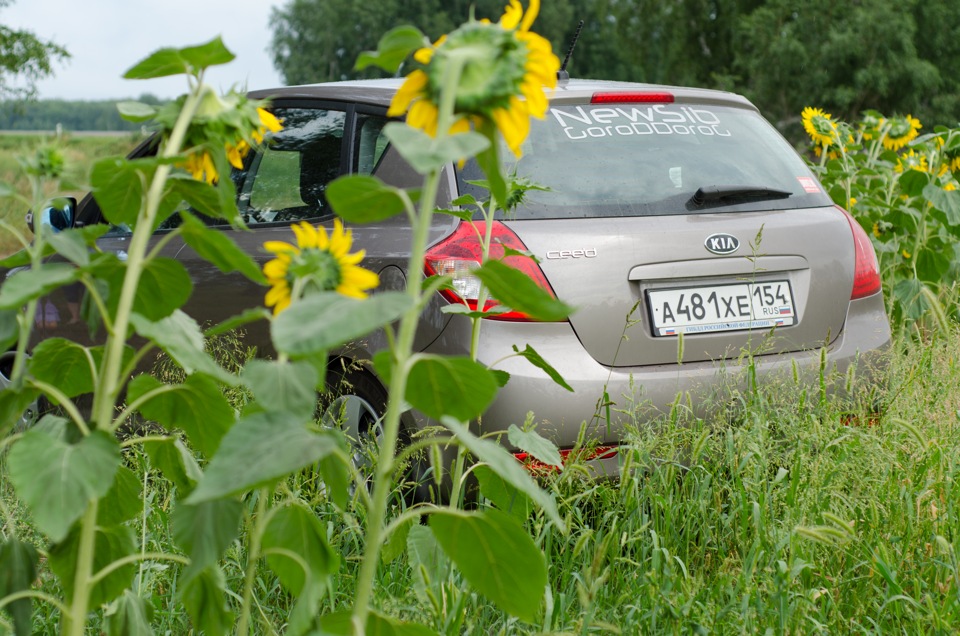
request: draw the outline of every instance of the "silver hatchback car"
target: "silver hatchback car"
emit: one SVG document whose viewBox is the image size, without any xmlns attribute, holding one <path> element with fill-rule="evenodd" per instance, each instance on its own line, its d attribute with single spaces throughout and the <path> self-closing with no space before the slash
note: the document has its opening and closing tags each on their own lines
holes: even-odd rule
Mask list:
<svg viewBox="0 0 960 636">
<path fill-rule="evenodd" d="M 532 416 L 540 431 L 566 450 L 585 438 L 601 446 L 601 457 L 611 463 L 628 424 L 670 409 L 679 394 L 689 394 L 695 413 L 705 414 L 731 385 L 746 386 L 742 371 L 748 364 L 758 384 L 774 377 L 817 383 L 825 369 L 844 377 L 855 364 L 860 378 L 870 383 L 891 340 L 876 259 L 869 237 L 847 212 L 834 205 L 804 161 L 746 98 L 730 93 L 700 89 L 570 79 L 559 83 L 544 121 L 534 120 L 520 160 L 508 168 L 546 189 L 528 191 L 521 206 L 494 221 L 496 242 L 534 254 L 538 260 L 509 257 L 543 287 L 577 309 L 567 321 L 538 323 L 515 311 L 483 320 L 479 360 L 510 372 L 510 380 L 481 420 L 483 431 L 503 430 Z M 263 263 L 270 257 L 260 247 L 268 240 L 292 240 L 290 223 L 304 220 L 332 227 L 334 217 L 323 192 L 332 179 L 345 174 L 373 174 L 395 187 L 420 187 L 420 178 L 385 141 L 386 110 L 401 80 L 376 80 L 300 86 L 253 92 L 254 98 L 269 98 L 285 127 L 262 152 L 250 154 L 233 176 L 242 213 L 252 232 L 231 232 L 236 242 Z M 470 275 L 480 250 L 467 221 L 438 214 L 422 271 L 406 271 L 410 231 L 403 217 L 353 227 L 354 245 L 367 251 L 364 267 L 379 272 L 382 289 L 399 289 L 409 275 L 454 274 L 453 286 L 433 299 L 420 324 L 415 347 L 424 352 L 467 355 L 471 327 L 465 316 L 441 312 L 444 303 L 477 303 L 479 281 Z M 176 239 L 161 249 L 190 270 L 196 287 L 185 310 L 200 321 L 215 322 L 263 302 L 264 291 L 239 276 L 224 275 Z M 367 361 L 385 344 L 377 334 L 338 353 L 331 378 L 342 381 L 337 402 L 353 435 L 364 433 L 383 412 L 387 392 Z M 88 336 L 74 320 L 76 299 L 67 290 L 53 297 L 48 314 L 61 317 L 38 326 L 47 333 L 83 340 Z M 441 206 L 476 190 L 477 166 L 448 166 L 440 193 Z M 544 371 L 511 354 L 529 344 L 558 371 L 574 391 L 562 389 Z M 102 223 L 96 200 L 88 196 L 77 207 L 78 224 Z M 116 227 L 99 242 L 102 250 L 123 252 L 129 235 Z M 410 435 L 432 423 L 412 411 L 404 421 Z M 252 327 L 248 341 L 269 353 L 269 334 Z M 850 383 L 838 381 L 831 390 L 844 394 Z M 151 152 L 147 143 L 133 155 Z"/>
</svg>

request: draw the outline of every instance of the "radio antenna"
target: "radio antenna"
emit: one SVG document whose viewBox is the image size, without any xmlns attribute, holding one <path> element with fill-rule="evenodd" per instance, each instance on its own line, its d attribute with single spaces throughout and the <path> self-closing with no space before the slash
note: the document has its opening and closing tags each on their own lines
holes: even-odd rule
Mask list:
<svg viewBox="0 0 960 636">
<path fill-rule="evenodd" d="M 573 36 L 572 40 L 565 57 L 558 71 L 558 80 L 565 80 L 569 79 L 569 74 L 566 69 L 580 35 L 584 22 L 583 20 L 580 20 L 577 28 Z"/>
</svg>

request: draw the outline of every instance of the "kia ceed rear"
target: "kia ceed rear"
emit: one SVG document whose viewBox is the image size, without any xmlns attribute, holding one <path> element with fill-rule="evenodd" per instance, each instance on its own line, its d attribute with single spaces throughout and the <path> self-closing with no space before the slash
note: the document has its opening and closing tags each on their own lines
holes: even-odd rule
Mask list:
<svg viewBox="0 0 960 636">
<path fill-rule="evenodd" d="M 506 168 L 542 188 L 527 191 L 519 207 L 498 215 L 492 228 L 495 244 L 531 253 L 536 259 L 511 256 L 507 260 L 576 310 L 565 322 L 535 322 L 516 310 L 482 320 L 479 360 L 510 374 L 510 380 L 477 425 L 486 433 L 525 423 L 530 412 L 540 431 L 565 449 L 585 438 L 608 449 L 624 439 L 626 427 L 671 409 L 678 395 L 686 395 L 697 415 L 706 415 L 732 388 L 744 388 L 742 369 L 751 368 L 753 381 L 818 383 L 823 373 L 845 378 L 853 367 L 869 385 L 891 340 L 875 255 L 868 236 L 848 213 L 835 205 L 797 153 L 745 98 L 727 92 L 569 79 L 557 86 L 545 119 L 533 122 L 521 158 Z M 266 240 L 293 240 L 289 223 L 304 220 L 332 227 L 333 215 L 324 195 L 327 184 L 341 174 L 372 174 L 397 187 L 420 187 L 420 178 L 388 144 L 383 134 L 387 107 L 401 80 L 376 80 L 291 87 L 253 93 L 254 98 L 270 98 L 285 128 L 232 175 L 241 212 L 252 232 L 230 232 L 238 244 L 263 262 L 268 258 L 261 247 Z M 466 316 L 440 311 L 448 303 L 476 304 L 480 282 L 470 275 L 481 253 L 469 221 L 437 214 L 425 263 L 408 272 L 409 229 L 403 216 L 352 228 L 356 247 L 366 249 L 364 267 L 379 272 L 383 289 L 400 289 L 408 277 L 452 273 L 454 283 L 428 305 L 416 337 L 418 351 L 465 356 L 470 350 L 471 328 Z M 176 239 L 161 248 L 188 266 L 196 287 L 185 310 L 202 322 L 215 322 L 262 302 L 264 292 L 238 276 L 225 276 Z M 344 397 L 350 432 L 362 433 L 381 413 L 386 392 L 368 362 L 383 345 L 382 335 L 375 334 L 339 353 L 338 365 L 351 369 Z M 439 198 L 444 207 L 466 193 L 487 196 L 474 183 L 483 176 L 474 164 L 447 167 Z M 529 345 L 556 369 L 574 391 L 561 387 L 542 370 L 513 353 Z M 117 227 L 99 242 L 102 249 L 123 252 L 127 235 Z M 79 223 L 100 222 L 96 201 L 88 197 L 78 208 Z M 410 435 L 432 423 L 412 412 L 405 420 Z M 250 327 L 250 342 L 269 352 L 267 333 Z M 847 381 L 828 385 L 839 398 L 851 387 Z M 57 334 L 82 339 L 83 333 L 63 334 L 71 322 L 60 320 Z M 71 316 L 66 298 L 59 298 L 61 316 Z"/>
</svg>

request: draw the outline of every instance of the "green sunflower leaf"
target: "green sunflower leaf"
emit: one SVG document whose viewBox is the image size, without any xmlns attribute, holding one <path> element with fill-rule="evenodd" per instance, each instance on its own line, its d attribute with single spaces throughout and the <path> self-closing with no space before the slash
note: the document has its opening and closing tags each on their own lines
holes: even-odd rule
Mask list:
<svg viewBox="0 0 960 636">
<path fill-rule="evenodd" d="M 403 61 L 412 53 L 418 49 L 430 45 L 429 41 L 423 33 L 415 27 L 408 25 L 404 25 L 392 29 L 381 37 L 376 51 L 364 51 L 358 57 L 354 69 L 359 71 L 373 65 L 383 69 L 390 73 L 395 73 Z"/>
<path fill-rule="evenodd" d="M 8 472 L 10 480 L 20 497 L 28 507 L 38 528 L 54 542 L 63 540 L 76 520 L 82 516 L 91 500 L 103 497 L 110 489 L 121 460 L 119 445 L 115 439 L 103 432 L 95 432 L 73 445 L 37 430 L 29 430 L 11 448 L 8 457 Z"/>
<path fill-rule="evenodd" d="M 490 292 L 499 302 L 538 320 L 547 321 L 558 321 L 566 319 L 575 309 L 564 303 L 542 288 L 525 274 L 516 269 L 498 261 L 489 261 L 472 272 L 486 285 Z"/>
<path fill-rule="evenodd" d="M 328 433 L 308 431 L 303 421 L 299 422 L 286 412 L 261 412 L 246 416 L 236 423 L 223 439 L 217 452 L 210 461 L 197 487 L 185 501 L 192 504 L 238 494 L 257 487 L 268 485 L 300 469 L 313 464 L 334 453 L 337 447 L 336 439 Z"/>
<path fill-rule="evenodd" d="M 449 509 L 440 509 L 430 516 L 429 524 L 437 541 L 470 584 L 474 588 L 503 610 L 532 624 L 539 614 L 547 579 L 546 561 L 542 552 L 523 528 L 506 513 L 492 509 L 476 512 L 466 512 Z"/>
<path fill-rule="evenodd" d="M 117 561 L 135 553 L 134 540 L 132 530 L 125 526 L 98 526 L 96 529 L 93 560 L 93 571 L 97 572 Z M 50 569 L 57 575 L 67 598 L 72 597 L 75 583 L 77 561 L 79 557 L 81 538 L 80 524 L 76 524 L 70 531 L 69 535 L 50 550 L 48 561 Z M 119 597 L 130 586 L 136 572 L 137 564 L 130 562 L 112 571 L 91 589 L 89 602 L 91 607 L 95 607 Z"/>
<path fill-rule="evenodd" d="M 232 632 L 234 627 L 232 614 L 227 603 L 225 576 L 218 566 L 212 565 L 186 583 L 181 590 L 181 597 L 187 613 L 198 632 L 209 634 L 227 634 Z"/>
<path fill-rule="evenodd" d="M 169 429 L 179 429 L 184 431 L 194 447 L 209 458 L 214 454 L 234 420 L 234 411 L 214 380 L 204 375 L 195 373 L 188 376 L 182 384 L 165 385 L 150 375 L 139 375 L 130 382 L 128 390 L 128 401 L 134 402 L 151 395 L 140 405 L 139 410 L 143 417 L 156 422 Z"/>
<path fill-rule="evenodd" d="M 191 215 L 185 214 L 182 219 L 181 233 L 187 245 L 203 258 L 217 267 L 221 272 L 226 273 L 238 272 L 250 280 L 260 284 L 266 284 L 266 279 L 256 262 L 233 241 L 226 232 L 208 228 L 206 225 Z"/>
<path fill-rule="evenodd" d="M 246 364 L 242 373 L 242 380 L 253 392 L 257 400 L 266 410 L 290 412 L 305 421 L 311 418 L 317 408 L 317 394 L 315 388 L 318 382 L 317 370 L 308 362 L 280 362 L 261 360 L 252 360 Z"/>
<path fill-rule="evenodd" d="M 153 341 L 179 364 L 187 374 L 201 372 L 229 386 L 236 386 L 239 380 L 222 368 L 205 352 L 203 334 L 194 320 L 178 309 L 168 316 L 158 321 L 152 321 L 136 313 L 131 316 L 131 322 L 138 334 Z"/>
<path fill-rule="evenodd" d="M 464 132 L 436 139 L 419 130 L 398 122 L 393 122 L 384 127 L 383 132 L 401 155 L 418 173 L 425 175 L 450 163 L 470 158 L 490 147 L 490 142 L 484 135 L 474 132 Z"/>
<path fill-rule="evenodd" d="M 195 73 L 211 66 L 225 64 L 231 62 L 235 57 L 224 45 L 219 36 L 204 44 L 177 49 L 173 48 L 162 48 L 153 53 L 132 67 L 122 76 L 126 79 L 151 79 L 187 73 Z"/>
<path fill-rule="evenodd" d="M 20 541 L 13 536 L 4 541 L 0 542 L 0 599 L 19 592 L 29 590 L 37 578 L 36 574 L 39 557 L 37 551 L 32 545 Z M 32 598 L 23 598 L 13 602 L 5 608 L 9 611 L 13 619 L 15 634 L 32 634 Z"/>
<path fill-rule="evenodd" d="M 441 424 L 455 434 L 459 442 L 465 446 L 473 456 L 486 464 L 508 483 L 536 503 L 562 533 L 566 533 L 566 526 L 558 510 L 554 497 L 540 488 L 523 466 L 501 445 L 489 440 L 477 437 L 466 425 L 449 417 L 443 417 Z"/>
<path fill-rule="evenodd" d="M 2 309 L 0 312 L 0 350 L 7 351 L 13 343 L 17 341 L 19 337 L 19 324 L 17 320 L 19 313 L 18 309 Z"/>
<path fill-rule="evenodd" d="M 354 223 L 369 223 L 384 220 L 403 212 L 405 208 L 405 201 L 399 189 L 387 185 L 375 177 L 363 175 L 352 175 L 339 178 L 330 183 L 325 192 L 328 200 L 336 213 L 345 220 Z"/>
<path fill-rule="evenodd" d="M 215 565 L 239 534 L 243 511 L 243 507 L 240 501 L 233 499 L 219 499 L 192 505 L 181 501 L 177 505 L 172 517 L 173 536 L 179 546 L 189 555 L 191 562 L 184 571 L 183 576 L 188 581 L 199 575 L 211 565 Z"/>
<path fill-rule="evenodd" d="M 18 310 L 29 301 L 47 295 L 52 291 L 76 280 L 79 274 L 78 270 L 71 265 L 60 263 L 45 264 L 37 269 L 27 269 L 19 271 L 8 277 L 0 290 L 0 310 Z"/>
<path fill-rule="evenodd" d="M 488 407 L 495 397 L 499 388 L 497 380 L 485 366 L 466 357 L 452 357 L 424 355 L 417 359 L 410 371 L 405 398 L 411 405 L 431 418 L 438 419 L 445 415 L 450 415 L 461 421 L 467 421 L 476 418 Z"/>
<path fill-rule="evenodd" d="M 307 296 L 292 305 L 277 316 L 272 324 L 271 335 L 276 349 L 293 356 L 306 356 L 327 351 L 362 337 L 400 318 L 413 302 L 408 295 L 401 292 L 379 292 L 364 300 L 351 298 L 331 292 Z"/>
<path fill-rule="evenodd" d="M 142 178 L 137 169 L 138 163 L 122 158 L 112 157 L 97 161 L 93 166 L 90 178 L 95 198 L 105 218 L 114 225 L 127 225 L 134 228 L 142 204 L 144 192 Z"/>
<path fill-rule="evenodd" d="M 554 443 L 538 434 L 535 430 L 524 431 L 512 423 L 508 429 L 508 439 L 511 445 L 529 453 L 538 460 L 546 464 L 562 468 L 563 464 L 559 450 Z"/>
</svg>

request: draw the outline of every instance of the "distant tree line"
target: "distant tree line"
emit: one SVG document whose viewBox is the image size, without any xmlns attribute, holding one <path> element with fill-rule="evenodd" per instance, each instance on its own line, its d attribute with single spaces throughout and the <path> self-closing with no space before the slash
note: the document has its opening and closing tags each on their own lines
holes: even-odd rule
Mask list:
<svg viewBox="0 0 960 636">
<path fill-rule="evenodd" d="M 58 124 L 66 131 L 140 131 L 140 124 L 123 120 L 118 113 L 115 100 L 88 101 L 48 100 L 30 101 L 13 100 L 0 103 L 0 130 L 55 130 Z M 157 104 L 157 98 L 151 95 L 142 95 L 138 100 L 143 102 Z"/>
<path fill-rule="evenodd" d="M 799 114 L 806 105 L 818 106 L 840 118 L 853 119 L 868 107 L 888 114 L 911 114 L 927 124 L 957 125 L 960 115 L 960 14 L 953 0 L 613 0 L 544 0 L 535 29 L 550 39 L 562 60 L 580 20 L 585 24 L 569 66 L 571 76 L 717 88 L 744 93 L 781 129 L 798 129 Z M 478 18 L 499 19 L 507 0 L 288 0 L 271 15 L 272 49 L 275 63 L 288 85 L 373 76 L 377 71 L 355 72 L 352 65 L 360 51 L 375 48 L 380 35 L 398 24 L 413 23 L 433 39 L 464 21 L 473 7 Z"/>
</svg>

